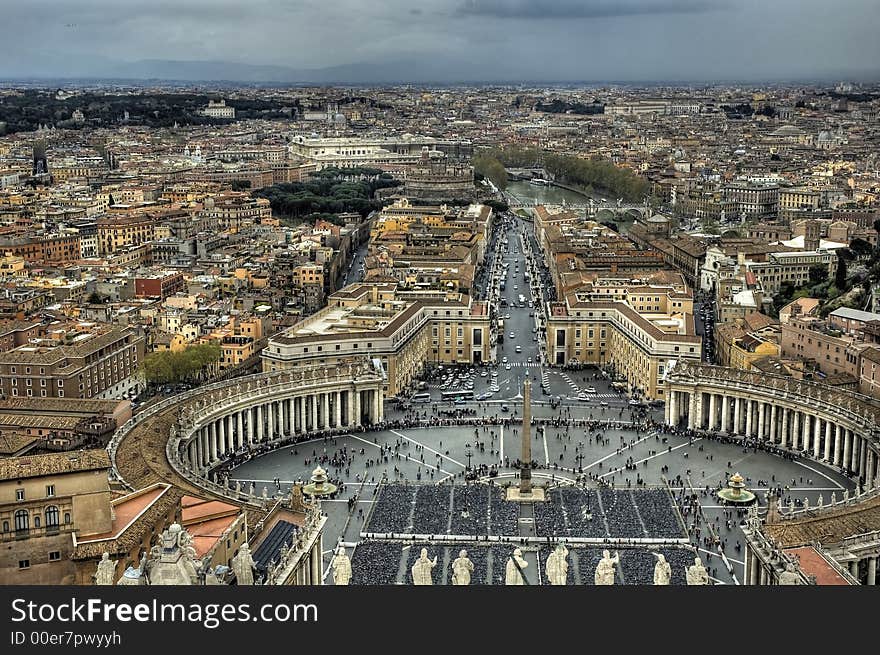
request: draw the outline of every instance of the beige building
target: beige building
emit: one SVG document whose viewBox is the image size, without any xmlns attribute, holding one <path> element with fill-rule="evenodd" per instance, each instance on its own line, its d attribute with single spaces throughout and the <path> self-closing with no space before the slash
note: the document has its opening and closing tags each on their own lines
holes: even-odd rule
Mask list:
<svg viewBox="0 0 880 655">
<path fill-rule="evenodd" d="M 396 284 L 355 284 L 331 295 L 325 308 L 270 339 L 262 354 L 264 371 L 284 371 L 306 363 L 333 364 L 364 356 L 380 360 L 387 376 L 386 394 L 394 395 L 409 386 L 427 363 L 444 364 L 485 362 L 490 359 L 489 329 L 490 325 L 488 308 L 485 303 L 473 301 L 470 296 L 456 293 L 399 291 Z"/>
<path fill-rule="evenodd" d="M 575 362 L 609 366 L 618 374 L 626 378 L 630 388 L 636 388 L 650 399 L 664 399 L 664 376 L 671 363 L 679 358 L 700 361 L 702 342 L 694 329 L 692 297 L 687 288 L 628 286 L 621 279 L 569 292 L 561 302 L 551 303 L 546 327 L 548 356 L 551 362 L 560 365 Z"/>
<path fill-rule="evenodd" d="M 108 476 L 110 461 L 107 451 L 101 449 L 84 451 L 0 459 L 0 540 L 3 544 L 0 554 L 0 584 L 72 584 L 75 580 L 74 564 L 71 560 L 76 541 L 75 534 L 103 533 L 111 529 L 112 522 Z"/>
<path fill-rule="evenodd" d="M 820 319 L 813 317 L 790 317 L 788 323 L 782 324 L 781 349 L 782 356 L 814 361 L 824 375 L 835 375 L 846 374 L 858 381 L 860 373 L 859 366 L 861 352 L 869 345 L 849 336 Z"/>
</svg>

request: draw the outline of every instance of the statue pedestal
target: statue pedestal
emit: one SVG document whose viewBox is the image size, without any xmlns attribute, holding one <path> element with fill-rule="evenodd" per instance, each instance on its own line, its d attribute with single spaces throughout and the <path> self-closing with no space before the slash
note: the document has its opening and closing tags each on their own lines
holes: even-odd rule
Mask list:
<svg viewBox="0 0 880 655">
<path fill-rule="evenodd" d="M 529 493 L 525 494 L 520 491 L 519 487 L 512 486 L 507 488 L 506 500 L 510 502 L 542 502 L 546 500 L 545 495 L 545 490 L 540 487 L 533 487 Z"/>
</svg>

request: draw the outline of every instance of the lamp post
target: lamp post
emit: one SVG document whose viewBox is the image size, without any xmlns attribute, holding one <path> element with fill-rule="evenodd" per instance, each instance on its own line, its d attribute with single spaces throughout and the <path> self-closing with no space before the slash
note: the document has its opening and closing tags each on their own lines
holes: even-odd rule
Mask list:
<svg viewBox="0 0 880 655">
<path fill-rule="evenodd" d="M 471 466 L 472 448 L 469 442 L 465 445 L 465 449 L 467 460 L 467 467 L 466 471 L 470 474 Z"/>
</svg>

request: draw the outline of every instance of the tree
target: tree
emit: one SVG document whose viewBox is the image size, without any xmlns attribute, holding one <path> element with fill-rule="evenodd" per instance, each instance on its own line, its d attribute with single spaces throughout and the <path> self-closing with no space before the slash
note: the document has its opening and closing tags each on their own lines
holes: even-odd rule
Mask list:
<svg viewBox="0 0 880 655">
<path fill-rule="evenodd" d="M 866 240 L 859 238 L 854 238 L 850 244 L 850 249 L 856 257 L 868 257 L 874 252 L 874 247 Z"/>
<path fill-rule="evenodd" d="M 836 267 L 834 286 L 840 290 L 847 290 L 847 259 L 844 251 L 848 249 L 839 249 L 836 251 L 837 259 L 837 269 Z"/>
<path fill-rule="evenodd" d="M 151 353 L 145 357 L 142 365 L 141 372 L 143 378 L 147 384 L 159 385 L 173 383 L 202 381 L 212 373 L 215 364 L 220 360 L 221 347 L 215 342 L 201 344 L 193 345 L 180 352 L 164 351 Z"/>
<path fill-rule="evenodd" d="M 472 161 L 475 171 L 484 177 L 490 179 L 496 187 L 502 190 L 506 189 L 508 182 L 508 177 L 506 169 L 503 163 L 493 156 L 487 154 L 475 155 Z"/>
<path fill-rule="evenodd" d="M 509 207 L 508 203 L 492 199 L 490 200 L 486 200 L 484 204 L 490 207 L 497 213 L 505 212 L 509 211 Z"/>
<path fill-rule="evenodd" d="M 240 191 L 247 190 L 251 188 L 251 181 L 242 179 L 236 179 L 231 181 L 231 187 L 233 191 Z"/>
<path fill-rule="evenodd" d="M 809 282 L 813 285 L 818 285 L 828 280 L 828 271 L 826 266 L 822 264 L 815 264 L 810 266 L 809 271 Z"/>
</svg>

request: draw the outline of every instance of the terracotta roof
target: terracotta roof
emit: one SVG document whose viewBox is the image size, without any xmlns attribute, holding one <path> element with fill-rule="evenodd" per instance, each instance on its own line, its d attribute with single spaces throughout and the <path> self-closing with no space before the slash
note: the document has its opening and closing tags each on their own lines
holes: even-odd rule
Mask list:
<svg viewBox="0 0 880 655">
<path fill-rule="evenodd" d="M 806 574 L 815 578 L 817 585 L 849 585 L 850 583 L 813 547 L 786 548 L 786 552 L 795 556 L 798 560 L 801 568 Z"/>
<path fill-rule="evenodd" d="M 113 555 L 124 555 L 142 544 L 146 534 L 152 532 L 154 528 L 158 531 L 162 529 L 166 518 L 173 508 L 179 505 L 181 492 L 174 488 L 170 488 L 150 505 L 116 537 L 97 541 L 90 537 L 88 542 L 82 543 L 78 542 L 71 557 L 73 560 L 94 559 L 99 558 L 105 551 Z"/>
<path fill-rule="evenodd" d="M 766 524 L 765 530 L 768 535 L 784 547 L 808 545 L 817 542 L 828 545 L 838 543 L 847 537 L 880 529 L 880 494 L 858 504 L 817 510 L 804 518 L 782 519 L 778 523 Z"/>
<path fill-rule="evenodd" d="M 94 449 L 50 454 L 14 457 L 0 460 L 0 480 L 12 480 L 97 470 L 106 470 L 111 467 L 109 455 L 105 449 Z"/>
</svg>

